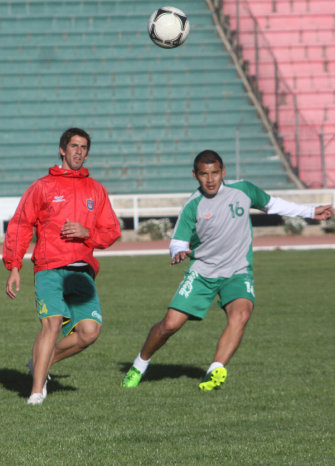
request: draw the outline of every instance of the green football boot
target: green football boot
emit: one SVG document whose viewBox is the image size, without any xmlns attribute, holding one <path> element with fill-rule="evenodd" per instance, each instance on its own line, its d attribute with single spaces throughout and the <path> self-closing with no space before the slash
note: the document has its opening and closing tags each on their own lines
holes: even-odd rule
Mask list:
<svg viewBox="0 0 335 466">
<path fill-rule="evenodd" d="M 140 382 L 143 374 L 137 369 L 133 366 L 132 366 L 124 377 L 121 383 L 121 386 L 124 387 L 132 388 L 137 387 L 137 386 Z"/>
<path fill-rule="evenodd" d="M 213 370 L 207 374 L 199 385 L 200 390 L 205 391 L 209 391 L 219 389 L 225 381 L 227 376 L 227 371 L 225 367 L 220 367 Z"/>
</svg>

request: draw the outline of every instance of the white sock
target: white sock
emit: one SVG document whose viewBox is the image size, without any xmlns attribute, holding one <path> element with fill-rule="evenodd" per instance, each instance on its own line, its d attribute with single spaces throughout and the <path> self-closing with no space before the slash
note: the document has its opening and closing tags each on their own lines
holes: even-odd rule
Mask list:
<svg viewBox="0 0 335 466">
<path fill-rule="evenodd" d="M 222 363 L 218 362 L 213 362 L 209 367 L 207 371 L 207 374 L 213 370 L 220 367 L 224 367 L 224 365 Z"/>
<path fill-rule="evenodd" d="M 150 358 L 149 360 L 143 360 L 140 355 L 140 352 L 137 357 L 136 357 L 134 361 L 133 366 L 137 369 L 138 369 L 143 375 L 146 370 L 150 362 Z"/>
</svg>

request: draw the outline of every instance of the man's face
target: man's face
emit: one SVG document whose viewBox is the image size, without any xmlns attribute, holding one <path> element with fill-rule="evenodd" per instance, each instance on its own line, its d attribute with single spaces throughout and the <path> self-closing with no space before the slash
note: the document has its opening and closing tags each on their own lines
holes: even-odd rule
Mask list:
<svg viewBox="0 0 335 466">
<path fill-rule="evenodd" d="M 206 197 L 214 197 L 217 193 L 221 185 L 225 175 L 225 168 L 220 168 L 220 164 L 217 160 L 215 163 L 199 163 L 197 167 L 197 172 L 193 171 L 193 175 L 195 179 L 199 182 L 202 190 Z"/>
<path fill-rule="evenodd" d="M 87 142 L 86 138 L 76 135 L 71 138 L 64 151 L 61 147 L 60 149 L 60 153 L 63 157 L 62 166 L 63 169 L 68 169 L 77 171 L 80 170 L 88 156 L 88 149 Z"/>
</svg>

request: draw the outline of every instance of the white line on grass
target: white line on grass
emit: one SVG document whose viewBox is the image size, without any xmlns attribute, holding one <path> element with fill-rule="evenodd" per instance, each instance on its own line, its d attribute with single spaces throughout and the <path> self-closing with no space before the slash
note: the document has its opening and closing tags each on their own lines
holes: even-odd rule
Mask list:
<svg viewBox="0 0 335 466">
<path fill-rule="evenodd" d="M 257 252 L 258 251 L 266 251 L 283 250 L 287 251 L 292 250 L 312 250 L 331 249 L 335 249 L 335 244 L 314 244 L 310 245 L 292 245 L 270 246 L 257 246 L 253 247 L 253 251 Z"/>
<path fill-rule="evenodd" d="M 144 249 L 142 250 L 138 250 L 102 251 L 98 251 L 94 252 L 94 256 L 99 257 L 131 256 L 159 255 L 169 255 L 169 249 Z M 269 251 L 282 250 L 286 251 L 293 250 L 312 250 L 331 249 L 335 249 L 335 244 L 314 244 L 312 245 L 292 245 L 270 246 L 257 246 L 253 247 L 253 252 L 262 251 Z M 32 255 L 30 252 L 24 255 L 24 259 L 31 259 Z M 2 259 L 2 255 L 0 255 L 0 259 Z"/>
</svg>

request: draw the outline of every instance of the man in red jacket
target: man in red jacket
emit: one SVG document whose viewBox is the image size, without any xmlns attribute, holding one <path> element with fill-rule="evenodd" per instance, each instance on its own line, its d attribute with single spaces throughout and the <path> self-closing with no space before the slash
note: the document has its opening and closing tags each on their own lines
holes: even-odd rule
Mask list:
<svg viewBox="0 0 335 466">
<path fill-rule="evenodd" d="M 33 385 L 28 404 L 42 404 L 47 394 L 46 385 L 49 370 L 52 364 L 80 352 L 94 342 L 99 337 L 102 321 L 101 309 L 94 279 L 99 269 L 99 263 L 93 256 L 93 248 L 106 249 L 120 237 L 120 226 L 109 200 L 106 190 L 100 183 L 89 177 L 89 172 L 83 165 L 87 158 L 90 147 L 90 137 L 84 130 L 77 128 L 70 128 L 61 135 L 59 149 L 62 162 L 61 167 L 55 166 L 49 169 L 49 174 L 33 183 L 24 194 L 13 217 L 9 223 L 6 235 L 3 253 L 3 261 L 10 273 L 6 286 L 6 293 L 12 299 L 16 298 L 16 293 L 20 288 L 20 271 L 23 257 L 30 243 L 35 229 L 36 243 L 32 258 L 34 265 L 37 309 L 42 327 L 34 343 L 32 361 L 29 366 L 33 374 Z M 62 328 L 64 337 L 57 344 L 57 338 Z"/>
</svg>

